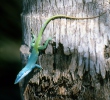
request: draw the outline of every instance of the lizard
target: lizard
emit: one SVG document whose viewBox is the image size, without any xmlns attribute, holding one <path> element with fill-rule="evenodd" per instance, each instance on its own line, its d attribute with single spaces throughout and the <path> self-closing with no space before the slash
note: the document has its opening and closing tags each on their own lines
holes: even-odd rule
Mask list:
<svg viewBox="0 0 110 100">
<path fill-rule="evenodd" d="M 52 38 L 48 38 L 44 44 L 45 45 L 41 46 L 40 45 L 42 38 L 43 33 L 46 27 L 50 21 L 55 19 L 62 18 L 71 19 L 76 20 L 91 19 L 99 17 L 103 15 L 104 13 L 105 15 L 105 12 L 101 14 L 97 16 L 87 17 L 83 18 L 79 18 L 63 15 L 57 15 L 53 16 L 46 20 L 44 24 L 41 28 L 38 34 L 38 36 L 36 40 L 35 38 L 35 42 L 33 46 L 32 51 L 29 57 L 26 65 L 18 74 L 15 80 L 14 84 L 17 84 L 18 83 L 26 76 L 36 67 L 40 69 L 42 69 L 42 67 L 40 65 L 36 64 L 37 59 L 38 61 L 39 51 L 42 50 L 46 49 L 47 46 L 50 40 L 51 42 Z"/>
</svg>

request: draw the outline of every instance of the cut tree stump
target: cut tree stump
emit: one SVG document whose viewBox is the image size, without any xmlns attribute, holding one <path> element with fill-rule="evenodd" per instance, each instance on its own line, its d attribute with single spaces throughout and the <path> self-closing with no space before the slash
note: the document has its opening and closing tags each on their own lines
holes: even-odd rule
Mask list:
<svg viewBox="0 0 110 100">
<path fill-rule="evenodd" d="M 62 18 L 56 19 L 51 21 L 46 28 L 42 37 L 41 44 L 45 42 L 47 38 L 55 36 L 52 42 L 48 45 L 47 49 L 40 54 L 37 63 L 43 67 L 43 70 L 34 69 L 31 73 L 22 80 L 19 84 L 21 90 L 21 94 L 22 100 L 110 100 L 110 86 L 109 82 L 110 72 L 110 5 L 108 0 L 23 0 L 23 11 L 21 15 L 22 21 L 23 37 L 23 41 L 24 45 L 20 48 L 21 52 L 23 67 L 26 64 L 29 53 L 29 50 L 31 42 L 31 29 L 37 38 L 40 29 L 43 25 L 46 20 L 52 16 L 60 14 L 77 17 L 89 17 L 96 16 L 106 11 L 108 11 L 103 15 L 94 19 L 76 20 Z"/>
</svg>

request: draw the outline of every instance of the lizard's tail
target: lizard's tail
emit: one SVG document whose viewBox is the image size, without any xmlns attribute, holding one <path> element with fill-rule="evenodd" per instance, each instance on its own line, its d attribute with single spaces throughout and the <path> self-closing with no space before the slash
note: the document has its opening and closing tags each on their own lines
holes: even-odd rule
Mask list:
<svg viewBox="0 0 110 100">
<path fill-rule="evenodd" d="M 36 44 L 36 48 L 38 46 L 41 40 L 42 35 L 46 27 L 50 21 L 56 19 L 61 18 L 72 19 L 77 20 L 90 19 L 96 18 L 101 16 L 107 12 L 105 12 L 97 16 L 88 17 L 80 18 L 74 17 L 63 15 L 57 15 L 53 16 L 46 20 L 46 21 L 43 26 L 42 26 L 38 35 L 38 36 L 37 40 L 35 44 Z"/>
</svg>

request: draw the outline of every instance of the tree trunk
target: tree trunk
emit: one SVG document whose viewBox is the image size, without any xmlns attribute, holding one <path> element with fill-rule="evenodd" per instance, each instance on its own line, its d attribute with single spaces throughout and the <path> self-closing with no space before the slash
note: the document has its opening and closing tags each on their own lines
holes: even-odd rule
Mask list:
<svg viewBox="0 0 110 100">
<path fill-rule="evenodd" d="M 23 12 L 21 15 L 22 20 L 23 38 L 24 45 L 21 47 L 21 51 L 23 66 L 26 62 L 29 49 L 28 50 L 27 45 L 30 49 L 31 37 L 31 29 L 32 29 L 37 38 L 40 29 L 45 21 L 50 17 L 54 15 L 62 14 L 70 16 L 79 17 L 89 17 L 96 16 L 106 11 L 106 14 L 96 18 L 91 19 L 79 20 L 73 20 L 62 18 L 56 19 L 51 21 L 46 28 L 42 37 L 42 45 L 48 37 L 52 37 L 55 35 L 53 42 L 49 44 L 46 50 L 42 54 L 41 53 L 37 62 L 39 64 L 43 67 L 43 70 L 34 69 L 20 84 L 22 99 L 25 100 L 110 100 L 110 87 L 109 83 L 110 57 L 109 47 L 110 39 L 110 15 L 109 13 L 110 5 L 108 0 L 23 0 Z"/>
</svg>

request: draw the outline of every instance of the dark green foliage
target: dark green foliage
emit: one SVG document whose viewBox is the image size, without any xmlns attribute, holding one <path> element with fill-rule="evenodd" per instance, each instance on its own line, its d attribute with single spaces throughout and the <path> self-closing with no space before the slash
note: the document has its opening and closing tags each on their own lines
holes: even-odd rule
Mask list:
<svg viewBox="0 0 110 100">
<path fill-rule="evenodd" d="M 21 8 L 22 3 L 21 0 L 2 0 L 0 3 L 0 35 L 0 81 L 1 79 L 0 86 L 0 100 L 20 100 L 20 94 L 19 89 L 17 85 L 15 87 L 14 82 L 14 80 L 16 76 L 16 74 L 20 68 L 20 61 L 19 50 L 22 34 L 21 30 L 21 26 L 20 15 L 22 11 L 22 6 Z"/>
</svg>

